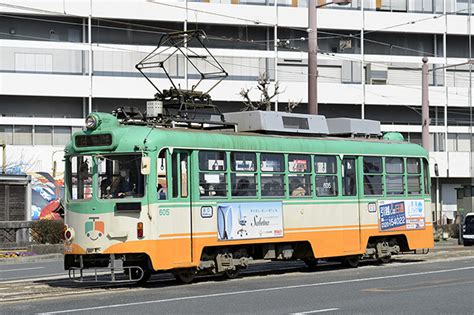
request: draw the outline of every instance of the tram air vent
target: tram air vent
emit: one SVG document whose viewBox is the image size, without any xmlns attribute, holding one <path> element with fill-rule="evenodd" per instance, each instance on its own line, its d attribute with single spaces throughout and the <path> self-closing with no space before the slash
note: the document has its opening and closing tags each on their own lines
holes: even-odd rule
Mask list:
<svg viewBox="0 0 474 315">
<path fill-rule="evenodd" d="M 378 121 L 365 119 L 343 118 L 328 118 L 327 123 L 329 130 L 329 135 L 340 136 L 362 136 L 366 137 L 375 136 L 381 136 L 381 131 L 380 122 Z"/>
<path fill-rule="evenodd" d="M 301 114 L 267 111 L 246 111 L 242 112 L 224 113 L 225 121 L 239 124 L 238 125 L 238 131 L 242 131 L 270 133 L 292 133 L 303 134 L 326 135 L 329 133 L 326 118 L 321 115 L 315 115 Z"/>
</svg>

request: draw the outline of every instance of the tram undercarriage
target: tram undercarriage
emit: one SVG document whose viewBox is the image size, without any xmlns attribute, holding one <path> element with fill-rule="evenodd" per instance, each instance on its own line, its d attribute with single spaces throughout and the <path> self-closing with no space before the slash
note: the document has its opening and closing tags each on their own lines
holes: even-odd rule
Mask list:
<svg viewBox="0 0 474 315">
<path fill-rule="evenodd" d="M 197 275 L 213 275 L 220 274 L 230 279 L 236 278 L 242 270 L 247 268 L 252 260 L 303 260 L 310 269 L 317 267 L 319 259 L 313 253 L 310 243 L 306 242 L 274 243 L 204 248 L 199 265 L 191 268 L 181 268 L 163 271 L 173 273 L 177 280 L 183 283 L 191 283 Z M 138 254 L 100 254 L 78 255 L 66 255 L 64 268 L 68 270 L 70 279 L 76 282 L 128 282 L 145 283 L 155 273 L 162 272 L 153 270 L 151 262 L 147 254 Z M 376 237 L 370 238 L 364 254 L 323 258 L 327 261 L 340 261 L 344 266 L 356 268 L 361 260 L 376 260 L 382 263 L 389 263 L 393 255 L 409 251 L 405 235 L 388 237 Z"/>
</svg>

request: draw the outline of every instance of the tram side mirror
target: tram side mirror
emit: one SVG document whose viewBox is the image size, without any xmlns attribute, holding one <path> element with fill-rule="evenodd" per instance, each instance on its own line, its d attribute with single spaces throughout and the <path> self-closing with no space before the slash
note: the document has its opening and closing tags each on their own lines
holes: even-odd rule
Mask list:
<svg viewBox="0 0 474 315">
<path fill-rule="evenodd" d="M 439 170 L 438 165 L 436 162 L 434 165 L 434 172 L 436 177 L 439 177 Z"/>
<path fill-rule="evenodd" d="M 148 175 L 150 174 L 151 164 L 151 158 L 146 156 L 141 158 L 141 174 L 144 175 Z"/>
</svg>

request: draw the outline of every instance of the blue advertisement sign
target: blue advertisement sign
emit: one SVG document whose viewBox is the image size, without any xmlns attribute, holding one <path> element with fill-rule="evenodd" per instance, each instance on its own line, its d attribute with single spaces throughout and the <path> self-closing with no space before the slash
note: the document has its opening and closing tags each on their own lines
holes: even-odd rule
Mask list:
<svg viewBox="0 0 474 315">
<path fill-rule="evenodd" d="M 395 228 L 400 227 L 406 226 L 406 219 L 404 203 L 403 201 L 389 204 L 382 205 L 379 207 L 380 213 L 380 226 L 381 230 L 387 230 Z"/>
<path fill-rule="evenodd" d="M 278 237 L 283 237 L 283 223 L 282 202 L 243 202 L 241 203 L 226 203 L 218 204 L 217 210 L 218 240 L 224 240 L 247 239 Z"/>
<path fill-rule="evenodd" d="M 379 216 L 380 230 L 384 231 L 387 230 L 399 230 L 422 229 L 425 227 L 424 200 L 407 200 L 399 201 L 389 200 L 385 200 L 383 201 L 379 201 Z"/>
</svg>

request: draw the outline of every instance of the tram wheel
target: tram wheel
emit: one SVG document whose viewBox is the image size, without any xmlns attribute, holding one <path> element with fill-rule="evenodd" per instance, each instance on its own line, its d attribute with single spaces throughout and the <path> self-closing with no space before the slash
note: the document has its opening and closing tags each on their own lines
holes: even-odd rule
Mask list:
<svg viewBox="0 0 474 315">
<path fill-rule="evenodd" d="M 240 274 L 240 268 L 234 268 L 236 269 L 228 270 L 224 271 L 224 276 L 228 279 L 233 279 L 237 278 Z"/>
<path fill-rule="evenodd" d="M 137 280 L 137 284 L 143 285 L 144 284 L 151 278 L 152 272 L 148 269 L 144 269 L 143 271 L 143 275 L 142 280 L 141 278 L 138 282 Z"/>
<path fill-rule="evenodd" d="M 304 260 L 304 261 L 308 268 L 312 270 L 316 268 L 318 264 L 318 260 L 316 259 L 308 259 Z"/>
<path fill-rule="evenodd" d="M 344 266 L 352 268 L 357 268 L 359 264 L 360 260 L 360 256 L 349 256 L 344 258 L 343 257 L 342 263 Z"/>
<path fill-rule="evenodd" d="M 392 258 L 391 255 L 389 255 L 387 256 L 379 257 L 378 259 L 380 263 L 385 264 L 386 264 L 390 263 Z"/>
<path fill-rule="evenodd" d="M 175 278 L 180 282 L 184 284 L 187 284 L 191 283 L 194 279 L 196 274 L 196 270 L 192 268 L 188 268 L 186 269 L 182 269 L 175 272 L 174 273 Z"/>
</svg>

